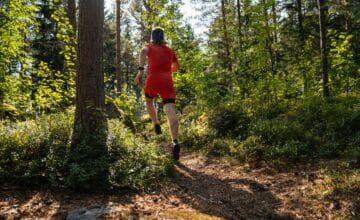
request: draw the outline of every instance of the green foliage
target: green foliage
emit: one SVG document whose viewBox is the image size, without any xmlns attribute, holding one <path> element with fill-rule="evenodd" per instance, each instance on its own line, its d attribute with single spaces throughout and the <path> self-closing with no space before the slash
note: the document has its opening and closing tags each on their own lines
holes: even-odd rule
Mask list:
<svg viewBox="0 0 360 220">
<path fill-rule="evenodd" d="M 61 50 L 59 53 L 59 55 L 63 56 L 65 67 L 61 76 L 57 75 L 57 78 L 62 81 L 62 88 L 63 103 L 70 104 L 72 99 L 74 99 L 75 93 L 75 88 L 76 58 L 77 60 L 76 53 L 76 32 L 70 23 L 70 21 L 66 13 L 66 7 L 58 1 L 54 1 L 54 8 L 55 8 L 54 12 L 51 16 L 56 23 L 58 29 L 56 35 L 57 39 L 59 40 L 59 44 L 61 44 Z M 54 84 L 56 84 L 58 80 L 54 80 Z"/>
<path fill-rule="evenodd" d="M 52 112 L 59 108 L 62 101 L 64 97 L 63 98 L 62 86 L 64 82 L 62 78 L 62 73 L 58 71 L 51 70 L 46 62 L 40 62 L 38 71 L 37 72 L 37 76 L 39 80 L 36 84 L 37 86 L 36 92 L 34 95 L 37 106 L 41 109 L 41 113 Z"/>
<path fill-rule="evenodd" d="M 230 155 L 242 161 L 271 162 L 285 162 L 289 163 L 317 158 L 334 158 L 343 157 L 350 160 L 359 161 L 360 110 L 359 105 L 360 101 L 358 97 L 339 97 L 329 99 L 315 97 L 309 98 L 292 103 L 286 102 L 274 103 L 265 108 L 260 104 L 255 108 L 245 109 L 223 106 L 217 107 L 206 117 L 200 114 L 188 113 L 186 120 L 182 119 L 188 130 L 181 133 L 187 146 L 196 146 L 201 149 L 207 150 L 210 154 L 220 156 Z"/>
<path fill-rule="evenodd" d="M 360 113 L 357 109 L 353 109 L 354 102 L 350 104 L 348 98 L 339 98 L 327 100 L 320 98 L 310 98 L 296 104 L 284 113 L 280 113 L 277 117 L 264 118 L 260 118 L 252 123 L 251 128 L 251 132 L 252 136 L 259 137 L 260 143 L 266 146 L 263 153 L 264 159 L 279 158 L 287 160 L 294 160 L 309 157 L 339 157 L 345 149 L 353 145 L 353 134 L 358 135 L 359 128 Z"/>
<path fill-rule="evenodd" d="M 9 1 L 1 1 L 0 6 L 0 103 L 4 102 L 14 104 L 18 104 L 21 108 L 27 105 L 29 98 L 27 86 L 29 86 L 29 80 L 26 75 L 25 71 L 31 60 L 28 52 L 26 49 L 29 45 L 29 41 L 26 39 L 29 37 L 28 30 L 32 30 L 36 29 L 36 23 L 34 17 L 36 8 L 32 1 L 20 0 L 13 0 Z"/>
<path fill-rule="evenodd" d="M 5 103 L 4 103 L 0 105 L 0 120 L 6 119 L 15 120 L 19 115 L 19 111 L 12 105 Z"/>
<path fill-rule="evenodd" d="M 227 136 L 241 140 L 248 135 L 248 129 L 250 121 L 249 117 L 244 113 L 240 107 L 230 106 L 214 106 L 213 110 L 210 114 L 208 119 L 209 121 L 209 127 L 215 131 L 215 135 L 221 137 Z"/>
<path fill-rule="evenodd" d="M 125 129 L 116 122 L 112 121 L 113 126 L 113 132 L 110 132 L 109 137 L 108 144 L 110 152 L 111 167 L 110 168 L 110 180 L 113 185 L 121 188 L 125 187 L 138 190 L 148 190 L 152 189 L 158 185 L 164 177 L 168 175 L 173 161 L 162 153 L 157 151 L 157 146 L 150 144 L 143 144 L 132 136 L 119 131 Z"/>
<path fill-rule="evenodd" d="M 70 148 L 73 122 L 73 111 L 64 112 L 40 117 L 34 120 L 19 122 L 2 121 L 0 125 L 0 183 L 22 184 L 29 186 L 48 184 L 55 187 L 68 187 L 74 189 L 97 189 L 109 187 L 105 184 L 109 179 L 112 187 L 129 188 L 139 190 L 149 190 L 157 186 L 168 173 L 172 166 L 172 160 L 162 152 L 158 151 L 153 144 L 141 144 L 142 140 L 135 136 L 121 123 L 117 120 L 109 120 L 109 132 L 107 140 L 108 155 L 96 160 L 88 159 L 97 157 L 98 151 L 80 143 L 76 149 Z M 100 170 L 104 175 L 104 179 L 93 179 Z M 74 151 L 79 152 L 74 155 Z"/>
<path fill-rule="evenodd" d="M 354 58 L 354 53 L 351 47 L 353 39 L 353 35 L 348 35 L 345 33 L 338 33 L 335 31 L 333 31 L 330 39 L 331 43 L 330 55 L 332 62 L 331 61 L 332 77 L 332 85 L 334 92 L 338 94 L 340 93 L 352 91 L 357 89 L 359 78 L 356 67 L 357 67 Z"/>
<path fill-rule="evenodd" d="M 210 139 L 208 138 L 212 135 L 209 133 L 207 117 L 205 113 L 203 113 L 196 108 L 196 106 L 187 106 L 183 111 L 180 121 L 181 127 L 186 129 L 180 129 L 180 135 L 182 144 L 187 147 L 194 149 L 202 149 L 206 147 Z"/>
<path fill-rule="evenodd" d="M 69 150 L 69 140 L 71 133 L 71 128 L 72 120 L 69 114 L 57 114 L 43 117 L 36 120 L 30 120 L 22 122 L 2 122 L 0 130 L 0 144 L 1 148 L 0 153 L 0 182 L 13 182 L 33 185 L 42 184 L 44 180 L 53 185 L 60 185 L 64 184 L 64 178 L 66 175 L 66 165 L 68 160 Z"/>
</svg>

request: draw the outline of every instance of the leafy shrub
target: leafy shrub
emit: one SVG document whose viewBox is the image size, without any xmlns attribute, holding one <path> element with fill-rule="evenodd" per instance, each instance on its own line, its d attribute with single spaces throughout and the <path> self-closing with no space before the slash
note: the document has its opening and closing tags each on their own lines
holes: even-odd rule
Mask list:
<svg viewBox="0 0 360 220">
<path fill-rule="evenodd" d="M 208 119 L 206 114 L 198 109 L 196 106 L 188 106 L 183 109 L 183 113 L 179 119 L 180 123 L 180 138 L 183 145 L 188 148 L 197 149 L 203 149 L 208 144 L 211 134 L 208 128 Z"/>
<path fill-rule="evenodd" d="M 12 105 L 6 103 L 2 103 L 1 105 L 0 103 L 0 120 L 3 119 L 8 119 L 14 120 L 19 116 L 19 112 L 17 108 Z"/>
<path fill-rule="evenodd" d="M 2 121 L 0 124 L 0 183 L 10 183 L 32 185 L 48 184 L 55 187 L 67 187 L 85 189 L 95 189 L 96 184 L 89 182 L 95 172 L 104 171 L 104 178 L 109 179 L 112 186 L 123 187 L 140 190 L 144 190 L 155 187 L 168 173 L 172 166 L 172 160 L 163 153 L 156 150 L 153 144 L 139 144 L 144 140 L 139 140 L 125 125 L 117 120 L 109 120 L 107 144 L 109 153 L 100 160 L 91 160 L 91 155 L 88 154 L 87 146 L 78 146 L 77 150 L 84 153 L 76 154 L 77 158 L 73 157 L 70 145 L 72 133 L 73 121 L 73 111 L 66 111 L 68 112 L 54 114 L 37 118 L 38 119 L 19 122 Z M 105 180 L 98 180 L 98 182 L 108 182 Z"/>
<path fill-rule="evenodd" d="M 289 111 L 278 115 L 272 118 L 258 118 L 251 123 L 250 134 L 258 139 L 263 147 L 253 146 L 245 144 L 246 152 L 247 156 L 253 157 L 253 151 L 256 152 L 257 157 L 262 160 L 269 160 L 278 159 L 286 161 L 293 161 L 301 158 L 322 157 L 338 157 L 346 154 L 342 153 L 347 149 L 348 152 L 353 152 L 347 154 L 357 155 L 358 150 L 353 143 L 358 142 L 352 137 L 360 131 L 360 111 L 353 108 L 355 101 L 351 105 L 341 98 L 327 99 L 319 97 L 306 99 L 289 109 Z"/>
<path fill-rule="evenodd" d="M 234 141 L 227 139 L 214 139 L 209 145 L 208 153 L 214 156 L 222 156 L 231 155 L 231 147 L 230 149 L 231 143 Z"/>
<path fill-rule="evenodd" d="M 359 132 L 355 134 L 354 135 L 350 140 L 350 143 L 348 144 L 346 148 L 342 154 L 344 157 L 354 161 L 360 168 L 360 132 Z"/>
<path fill-rule="evenodd" d="M 253 109 L 246 109 L 252 117 L 247 116 L 242 109 L 226 105 L 216 107 L 207 115 L 194 108 L 190 111 L 185 111 L 181 125 L 186 126 L 181 135 L 182 140 L 189 146 L 207 150 L 210 154 L 220 156 L 230 155 L 242 161 L 250 161 L 258 163 L 262 161 L 273 162 L 291 162 L 321 157 L 326 158 L 331 158 L 343 156 L 358 163 L 360 156 L 360 99 L 352 97 L 337 97 L 333 98 L 311 97 L 296 102 L 291 105 L 288 101 L 271 104 L 271 108 L 257 107 Z"/>
<path fill-rule="evenodd" d="M 216 136 L 221 137 L 229 136 L 234 138 L 243 139 L 247 136 L 248 129 L 250 121 L 249 117 L 239 108 L 229 107 L 225 106 L 219 106 L 214 108 L 214 109 L 209 116 L 209 127 L 214 130 Z"/>
<path fill-rule="evenodd" d="M 68 114 L 56 114 L 33 120 L 15 123 L 5 122 L 1 123 L 0 132 L 0 181 L 15 181 L 19 183 L 25 183 L 38 184 L 45 180 L 55 185 L 61 183 L 64 177 L 68 158 L 69 142 L 71 134 L 71 128 L 72 120 Z"/>
<path fill-rule="evenodd" d="M 109 149 L 110 173 L 110 181 L 114 186 L 121 187 L 125 187 L 138 190 L 147 190 L 157 186 L 162 179 L 167 176 L 173 164 L 172 160 L 160 151 L 158 151 L 156 146 L 152 144 L 143 144 L 141 139 L 137 139 L 121 124 L 113 120 L 109 122 L 109 131 L 107 144 Z"/>
</svg>

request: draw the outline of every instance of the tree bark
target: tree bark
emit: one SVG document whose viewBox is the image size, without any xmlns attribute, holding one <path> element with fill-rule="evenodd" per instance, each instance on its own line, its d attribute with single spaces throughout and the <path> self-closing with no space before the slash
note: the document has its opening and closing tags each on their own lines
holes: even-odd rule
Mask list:
<svg viewBox="0 0 360 220">
<path fill-rule="evenodd" d="M 81 127 L 81 132 L 92 134 L 96 129 L 102 127 L 105 119 L 99 112 L 104 106 L 104 78 L 102 70 L 103 46 L 103 38 L 104 4 L 104 0 L 80 0 L 79 32 L 78 45 L 78 68 L 76 80 L 76 105 L 75 128 Z"/>
<path fill-rule="evenodd" d="M 300 40 L 300 51 L 301 56 L 302 56 L 305 44 L 305 35 L 303 26 L 303 22 L 302 5 L 302 0 L 297 0 L 297 8 L 298 26 L 298 33 Z M 308 88 L 308 84 L 307 75 L 306 73 L 302 68 L 301 73 L 302 71 L 304 92 L 306 95 Z"/>
<path fill-rule="evenodd" d="M 302 47 L 303 47 L 305 43 L 304 36 L 303 27 L 303 23 L 302 6 L 302 0 L 297 0 L 297 8 L 298 24 L 298 31 L 300 39 L 300 43 Z"/>
<path fill-rule="evenodd" d="M 116 0 L 116 79 L 117 81 L 116 86 L 117 90 L 117 94 L 121 94 L 122 90 L 122 82 L 123 84 L 121 69 L 121 8 L 121 0 Z"/>
<path fill-rule="evenodd" d="M 150 1 L 148 0 L 143 0 L 142 2 L 146 12 L 146 23 L 142 23 L 142 42 L 146 42 L 150 40 L 151 34 L 151 28 L 153 24 L 152 19 L 153 21 L 152 17 L 157 14 L 152 5 Z"/>
<path fill-rule="evenodd" d="M 240 0 L 237 0 L 237 15 L 238 19 L 237 17 L 238 23 L 238 38 L 240 49 L 242 48 L 242 28 L 241 13 L 241 5 Z"/>
<path fill-rule="evenodd" d="M 75 36 L 76 34 L 77 27 L 76 14 L 76 4 L 75 0 L 68 0 L 68 11 L 67 11 L 70 23 L 72 25 Z"/>
<path fill-rule="evenodd" d="M 268 49 L 268 54 L 270 58 L 270 69 L 273 77 L 277 73 L 275 72 L 274 55 L 273 51 L 272 46 L 273 41 L 271 36 L 269 24 L 269 17 L 268 12 L 266 6 L 266 0 L 262 0 L 264 17 L 266 19 L 264 19 L 266 34 L 266 41 L 265 43 L 267 51 Z"/>
<path fill-rule="evenodd" d="M 351 32 L 351 18 L 348 6 L 348 0 L 342 0 L 341 3 L 343 7 L 344 12 L 345 28 L 345 32 L 348 34 L 352 33 Z"/>
<path fill-rule="evenodd" d="M 321 63 L 322 77 L 323 83 L 322 81 L 323 92 L 323 96 L 327 98 L 330 94 L 329 95 L 328 75 L 328 62 L 327 47 L 327 43 L 326 32 L 327 32 L 326 28 L 327 11 L 326 0 L 318 0 L 319 14 L 320 43 Z"/>
<path fill-rule="evenodd" d="M 274 0 L 273 4 L 272 5 L 272 14 L 273 32 L 273 44 L 276 45 L 278 41 L 277 24 L 277 19 L 276 4 L 276 0 Z M 279 53 L 275 46 L 273 57 L 274 55 L 273 59 L 274 65 L 273 63 L 274 68 L 273 72 L 276 73 L 277 71 L 277 65 L 279 57 Z"/>
<path fill-rule="evenodd" d="M 230 48 L 228 34 L 227 29 L 226 12 L 225 0 L 221 0 L 222 19 L 223 24 L 224 42 L 226 53 L 226 62 L 227 68 L 231 73 L 232 71 L 232 65 L 230 55 Z"/>
<path fill-rule="evenodd" d="M 81 187 L 90 186 L 101 187 L 106 185 L 107 181 L 107 172 L 106 159 L 107 155 L 106 140 L 106 119 L 104 115 L 105 100 L 104 91 L 104 77 L 102 69 L 103 55 L 103 34 L 104 12 L 104 0 L 80 0 L 79 7 L 79 26 L 78 47 L 77 51 L 78 55 L 78 66 L 76 80 L 76 108 L 71 152 L 72 158 L 72 162 L 82 171 L 88 174 L 79 179 L 76 186 Z"/>
</svg>

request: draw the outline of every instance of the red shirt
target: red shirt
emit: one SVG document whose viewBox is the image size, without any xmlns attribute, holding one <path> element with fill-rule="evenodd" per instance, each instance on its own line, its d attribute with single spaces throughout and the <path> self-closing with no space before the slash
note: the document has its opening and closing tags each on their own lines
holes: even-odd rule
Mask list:
<svg viewBox="0 0 360 220">
<path fill-rule="evenodd" d="M 165 44 L 149 44 L 147 45 L 148 49 L 148 54 L 147 52 L 148 60 L 148 67 L 149 65 L 148 72 L 147 81 L 160 80 L 172 80 L 172 65 L 173 63 L 177 63 L 177 59 L 175 54 L 174 51 Z"/>
<path fill-rule="evenodd" d="M 172 64 L 177 63 L 177 59 L 174 51 L 165 44 L 147 44 L 148 50 L 147 54 L 148 58 L 148 73 L 146 81 L 144 90 L 147 98 L 152 98 L 158 95 L 164 100 L 175 100 L 176 96 L 172 78 Z"/>
</svg>

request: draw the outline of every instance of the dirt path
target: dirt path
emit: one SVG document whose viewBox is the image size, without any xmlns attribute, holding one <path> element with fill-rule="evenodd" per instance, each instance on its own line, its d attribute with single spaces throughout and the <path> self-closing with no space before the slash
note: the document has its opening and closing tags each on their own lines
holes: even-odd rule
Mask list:
<svg viewBox="0 0 360 220">
<path fill-rule="evenodd" d="M 0 219 L 116 219 L 296 219 L 300 218 L 311 219 L 325 219 L 340 218 L 345 215 L 349 216 L 359 214 L 352 211 L 357 209 L 356 204 L 343 200 L 330 200 L 326 194 L 325 179 L 317 169 L 310 169 L 300 173 L 294 172 L 278 173 L 270 169 L 251 169 L 245 166 L 235 165 L 228 162 L 209 159 L 198 153 L 185 153 L 174 171 L 174 176 L 169 183 L 157 192 L 147 194 L 143 193 L 128 195 L 86 195 L 57 193 L 44 190 L 21 192 L 17 189 L 5 188 L 0 188 Z"/>
</svg>

